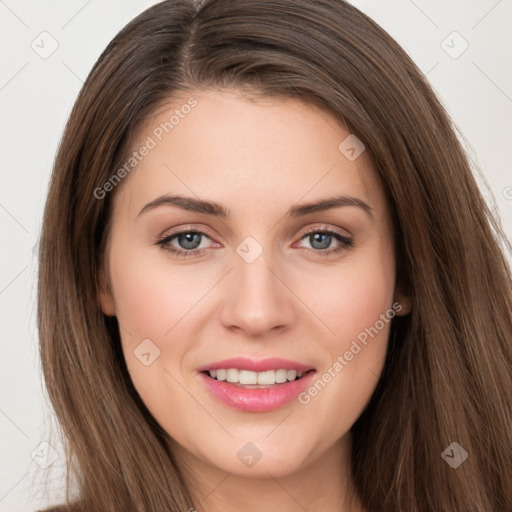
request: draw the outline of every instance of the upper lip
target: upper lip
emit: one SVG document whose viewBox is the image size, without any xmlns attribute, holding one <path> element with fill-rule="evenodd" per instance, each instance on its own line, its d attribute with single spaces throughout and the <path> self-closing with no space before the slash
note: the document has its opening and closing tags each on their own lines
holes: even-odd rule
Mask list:
<svg viewBox="0 0 512 512">
<path fill-rule="evenodd" d="M 228 369 L 232 368 L 257 372 L 282 369 L 304 371 L 315 369 L 311 366 L 302 364 L 298 362 L 281 358 L 270 358 L 258 360 L 242 357 L 238 357 L 236 358 L 225 359 L 201 367 L 197 370 L 200 372 L 222 369 Z"/>
</svg>

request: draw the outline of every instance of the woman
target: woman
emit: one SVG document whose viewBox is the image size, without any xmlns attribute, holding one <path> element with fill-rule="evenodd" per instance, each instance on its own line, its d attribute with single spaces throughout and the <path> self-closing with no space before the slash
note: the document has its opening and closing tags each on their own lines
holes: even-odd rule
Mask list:
<svg viewBox="0 0 512 512">
<path fill-rule="evenodd" d="M 41 244 L 38 315 L 43 367 L 48 390 L 68 445 L 69 473 L 80 491 L 63 510 L 278 510 L 405 511 L 512 511 L 511 467 L 512 325 L 511 275 L 500 246 L 501 230 L 482 199 L 449 119 L 415 64 L 381 28 L 352 6 L 340 1 L 163 1 L 141 14 L 114 38 L 91 71 L 72 112 L 58 154 L 46 206 Z"/>
</svg>

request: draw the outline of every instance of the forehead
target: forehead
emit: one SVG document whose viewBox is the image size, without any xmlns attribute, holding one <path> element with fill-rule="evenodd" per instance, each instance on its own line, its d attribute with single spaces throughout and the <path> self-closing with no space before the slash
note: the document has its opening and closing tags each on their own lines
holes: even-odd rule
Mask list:
<svg viewBox="0 0 512 512">
<path fill-rule="evenodd" d="M 253 98 L 231 89 L 183 92 L 158 108 L 142 125 L 133 140 L 130 154 L 138 153 L 136 166 L 116 193 L 129 209 L 131 215 L 136 215 L 143 204 L 165 193 L 192 195 L 213 199 L 243 213 L 246 208 L 273 208 L 281 205 L 288 209 L 292 202 L 338 193 L 348 194 L 384 207 L 382 189 L 364 150 L 357 159 L 347 158 L 346 146 L 358 145 L 354 135 L 328 112 L 311 104 L 293 98 Z M 357 152 L 361 151 L 361 146 L 354 146 Z"/>
</svg>

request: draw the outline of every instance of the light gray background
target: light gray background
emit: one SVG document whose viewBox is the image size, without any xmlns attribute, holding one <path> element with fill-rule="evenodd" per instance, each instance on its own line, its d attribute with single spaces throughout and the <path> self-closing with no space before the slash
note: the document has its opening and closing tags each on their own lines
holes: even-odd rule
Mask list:
<svg viewBox="0 0 512 512">
<path fill-rule="evenodd" d="M 0 510 L 7 512 L 34 510 L 61 499 L 63 453 L 58 440 L 48 434 L 50 413 L 45 401 L 39 369 L 35 320 L 35 303 L 37 260 L 33 250 L 37 242 L 45 197 L 53 160 L 65 122 L 81 85 L 100 53 L 118 30 L 154 1 L 53 0 L 48 2 L 0 0 L 0 49 L 2 65 L 0 80 L 1 134 L 0 138 L 1 170 L 0 207 L 1 249 L 0 256 L 1 374 L 0 408 Z M 371 16 L 403 46 L 427 76 L 460 129 L 475 165 L 480 168 L 495 197 L 495 206 L 502 219 L 508 238 L 512 241 L 512 180 L 510 147 L 512 142 L 512 72 L 510 61 L 512 14 L 512 0 L 391 0 L 352 0 L 354 4 Z M 50 503 L 44 499 L 42 480 L 50 474 L 56 491 Z M 52 449 L 39 449 L 41 442 L 50 442 Z M 56 43 L 58 47 L 52 55 L 47 55 Z"/>
</svg>

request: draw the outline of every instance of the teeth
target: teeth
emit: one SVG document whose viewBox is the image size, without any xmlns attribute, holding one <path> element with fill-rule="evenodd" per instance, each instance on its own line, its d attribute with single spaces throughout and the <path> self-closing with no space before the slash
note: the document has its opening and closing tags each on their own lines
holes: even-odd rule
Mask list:
<svg viewBox="0 0 512 512">
<path fill-rule="evenodd" d="M 293 381 L 303 376 L 304 372 L 303 371 L 280 369 L 261 372 L 256 372 L 245 370 L 231 369 L 224 369 L 210 370 L 209 375 L 219 381 L 226 381 L 230 383 L 237 383 L 243 385 L 271 385 L 283 383 L 287 381 Z"/>
<path fill-rule="evenodd" d="M 255 375 L 257 375 L 257 380 L 259 385 L 272 385 L 276 383 L 276 372 L 272 370 L 271 371 L 259 372 Z M 244 381 L 239 383 L 244 384 Z M 250 373 L 254 373 L 256 372 L 252 372 Z"/>
<path fill-rule="evenodd" d="M 282 383 L 286 382 L 287 378 L 287 370 L 283 369 L 280 369 L 275 371 L 275 382 L 278 383 Z"/>
<path fill-rule="evenodd" d="M 287 373 L 287 380 L 291 380 L 289 381 L 295 380 L 297 375 L 297 371 L 295 370 L 288 370 Z"/>
<path fill-rule="evenodd" d="M 226 380 L 227 382 L 234 383 L 239 382 L 239 370 L 235 369 L 227 369 L 227 373 Z"/>
<path fill-rule="evenodd" d="M 245 385 L 252 384 L 258 384 L 258 374 L 255 372 L 244 370 L 240 370 L 239 374 L 239 378 L 238 382 Z"/>
</svg>

